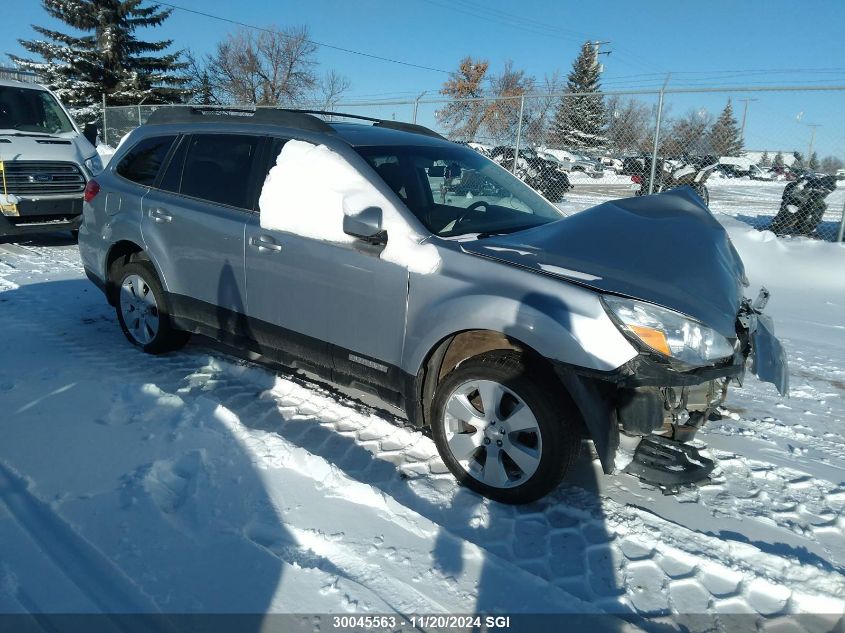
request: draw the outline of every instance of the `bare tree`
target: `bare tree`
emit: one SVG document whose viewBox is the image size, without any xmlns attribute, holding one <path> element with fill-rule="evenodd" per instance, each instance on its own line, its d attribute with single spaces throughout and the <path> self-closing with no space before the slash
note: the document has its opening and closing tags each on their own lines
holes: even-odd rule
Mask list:
<svg viewBox="0 0 845 633">
<path fill-rule="evenodd" d="M 561 78 L 559 70 L 555 70 L 551 75 L 546 74 L 542 82 L 538 87 L 537 98 L 526 99 L 526 105 L 528 124 L 525 130 L 525 136 L 528 143 L 534 146 L 544 144 L 559 99 L 557 95 L 563 91 L 564 83 Z"/>
<path fill-rule="evenodd" d="M 214 54 L 209 57 L 208 64 L 213 84 L 217 95 L 231 102 L 261 105 L 291 105 L 300 103 L 308 97 L 317 84 L 315 53 L 318 47 L 309 38 L 308 27 L 303 26 L 284 29 L 273 27 L 257 32 L 242 28 L 218 44 Z"/>
<path fill-rule="evenodd" d="M 493 76 L 489 79 L 490 93 L 492 100 L 486 104 L 484 116 L 484 124 L 486 129 L 493 138 L 498 141 L 510 140 L 515 138 L 519 121 L 520 101 L 517 97 L 534 92 L 535 81 L 533 77 L 526 75 L 525 70 L 514 70 L 512 61 L 507 60 L 501 74 Z M 528 122 L 530 112 L 523 111 L 523 127 Z"/>
<path fill-rule="evenodd" d="M 705 109 L 690 111 L 683 117 L 677 119 L 671 123 L 668 134 L 661 140 L 660 151 L 664 156 L 673 156 L 685 154 L 704 155 L 712 152 L 709 140 L 709 131 L 713 124 L 714 116 Z"/>
<path fill-rule="evenodd" d="M 318 83 L 317 90 L 314 101 L 319 104 L 321 110 L 333 110 L 344 94 L 351 86 L 351 81 L 346 77 L 331 69 L 325 73 Z"/>
<path fill-rule="evenodd" d="M 485 106 L 484 101 L 477 100 L 484 96 L 483 82 L 490 64 L 485 60 L 477 59 L 467 56 L 460 63 L 458 70 L 451 73 L 440 91 L 441 94 L 448 96 L 451 100 L 438 114 L 441 121 L 449 130 L 450 135 L 468 140 L 474 140 L 484 120 Z"/>
<path fill-rule="evenodd" d="M 216 93 L 214 84 L 209 70 L 207 58 L 203 59 L 197 58 L 195 54 L 191 51 L 185 52 L 186 74 L 187 80 L 186 87 L 188 94 L 188 102 L 200 105 L 219 105 L 221 101 Z"/>
<path fill-rule="evenodd" d="M 654 115 L 650 106 L 634 97 L 625 98 L 619 95 L 612 95 L 606 101 L 606 108 L 608 123 L 606 130 L 609 148 L 618 153 L 641 153 L 651 149 L 654 123 Z"/>
</svg>

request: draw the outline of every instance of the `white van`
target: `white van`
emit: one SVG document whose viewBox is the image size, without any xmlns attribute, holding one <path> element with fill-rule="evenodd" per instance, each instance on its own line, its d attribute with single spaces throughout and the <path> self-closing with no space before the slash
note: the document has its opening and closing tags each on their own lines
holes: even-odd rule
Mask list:
<svg viewBox="0 0 845 633">
<path fill-rule="evenodd" d="M 75 231 L 81 222 L 83 194 L 88 181 L 103 168 L 95 147 L 97 127 L 90 125 L 82 132 L 67 111 L 52 92 L 40 85 L 0 79 L 0 222 L 0 237 L 30 233 L 63 230 Z"/>
</svg>

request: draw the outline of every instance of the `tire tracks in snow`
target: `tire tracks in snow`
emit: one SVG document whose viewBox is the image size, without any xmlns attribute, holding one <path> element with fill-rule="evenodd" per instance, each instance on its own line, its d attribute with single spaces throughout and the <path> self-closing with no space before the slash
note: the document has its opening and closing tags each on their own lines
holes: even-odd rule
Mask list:
<svg viewBox="0 0 845 633">
<path fill-rule="evenodd" d="M 18 473 L 5 463 L 0 460 L 0 500 L 17 523 L 54 563 L 59 570 L 105 614 L 160 614 L 158 607 L 140 588 L 94 546 L 80 535 L 44 501 L 39 498 L 32 492 L 30 484 Z M 141 626 L 140 621 L 134 628 L 129 622 L 121 621 L 122 630 L 140 631 L 149 630 L 149 622 Z M 161 623 L 152 626 L 154 631 L 175 631 L 170 627 Z M 23 603 L 31 603 L 30 599 L 22 595 Z M 30 608 L 38 605 L 24 605 Z"/>
</svg>

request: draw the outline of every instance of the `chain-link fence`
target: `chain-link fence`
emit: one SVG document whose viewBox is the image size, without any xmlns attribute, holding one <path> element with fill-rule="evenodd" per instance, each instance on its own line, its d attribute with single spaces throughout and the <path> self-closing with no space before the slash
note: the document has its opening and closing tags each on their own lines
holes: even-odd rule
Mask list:
<svg viewBox="0 0 845 633">
<path fill-rule="evenodd" d="M 417 123 L 431 128 L 454 141 L 464 143 L 502 165 L 566 211 L 576 212 L 610 199 L 651 193 L 686 185 L 696 190 L 714 212 L 730 216 L 759 230 L 772 230 L 780 235 L 803 235 L 830 241 L 842 241 L 845 216 L 845 123 L 841 116 L 845 87 L 743 87 L 729 88 L 685 88 L 581 94 L 518 95 L 495 98 L 453 99 L 443 98 L 391 101 L 337 103 L 331 111 L 376 118 Z M 160 105 L 142 105 L 105 108 L 102 139 L 115 147 L 124 135 L 145 121 Z"/>
</svg>

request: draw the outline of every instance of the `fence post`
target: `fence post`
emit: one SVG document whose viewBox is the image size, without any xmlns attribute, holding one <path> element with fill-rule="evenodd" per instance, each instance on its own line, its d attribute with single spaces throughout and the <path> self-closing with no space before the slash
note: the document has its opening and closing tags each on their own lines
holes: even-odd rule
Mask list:
<svg viewBox="0 0 845 633">
<path fill-rule="evenodd" d="M 520 100 L 520 106 L 518 123 L 514 157 L 512 169 L 512 173 L 516 175 L 516 170 L 521 139 L 522 121 L 523 121 L 524 105 L 525 97 L 523 93 Z"/>
<path fill-rule="evenodd" d="M 105 93 L 102 94 L 103 122 L 103 143 L 108 146 L 108 135 L 107 120 L 106 101 L 106 97 Z"/>
<path fill-rule="evenodd" d="M 654 183 L 656 175 L 657 158 L 660 136 L 661 125 L 665 91 L 667 85 L 669 81 L 670 75 L 667 75 L 666 79 L 660 91 L 659 96 L 656 124 L 654 139 L 652 159 L 649 182 L 649 186 L 648 195 L 652 194 L 654 190 Z"/>
<path fill-rule="evenodd" d="M 141 104 L 139 103 L 137 107 L 138 111 L 138 125 L 140 126 L 143 124 L 142 121 Z"/>
<path fill-rule="evenodd" d="M 845 203 L 843 203 L 842 218 L 841 216 L 840 224 L 836 241 L 840 243 L 843 242 L 843 236 L 845 236 Z"/>
</svg>

